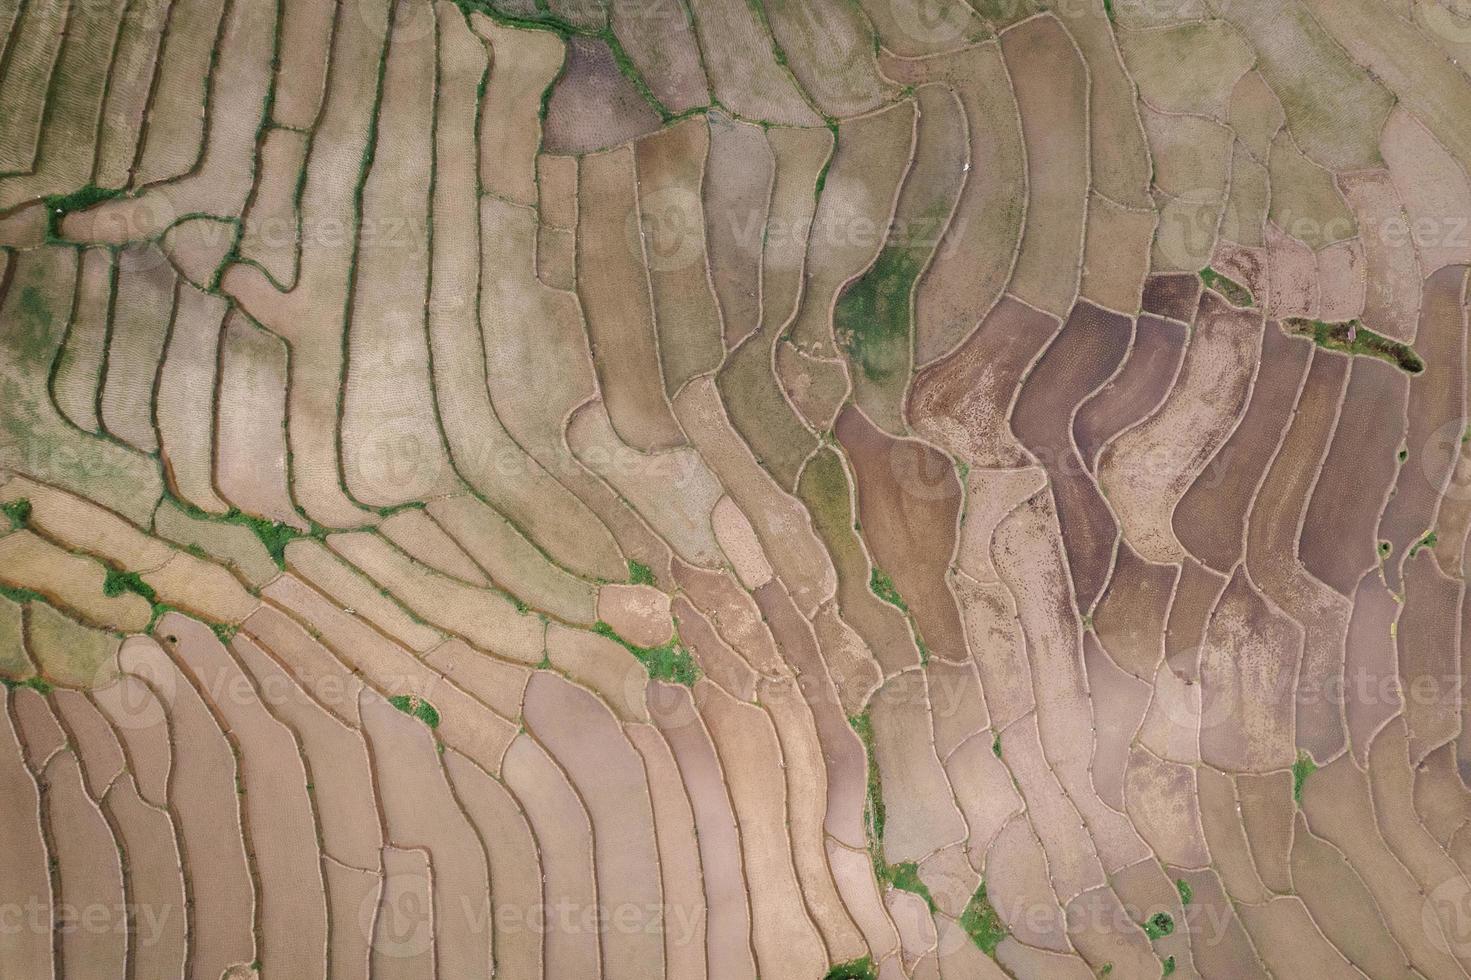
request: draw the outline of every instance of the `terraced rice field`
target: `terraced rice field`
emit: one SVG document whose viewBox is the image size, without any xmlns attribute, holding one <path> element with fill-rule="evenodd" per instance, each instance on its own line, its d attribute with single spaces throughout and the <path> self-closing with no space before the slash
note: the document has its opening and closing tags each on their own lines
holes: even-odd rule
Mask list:
<svg viewBox="0 0 1471 980">
<path fill-rule="evenodd" d="M 0 0 L 0 980 L 477 980 L 995 980 L 1471 977 L 1471 334 L 1471 6 L 1455 0 L 1066 0 Z"/>
</svg>

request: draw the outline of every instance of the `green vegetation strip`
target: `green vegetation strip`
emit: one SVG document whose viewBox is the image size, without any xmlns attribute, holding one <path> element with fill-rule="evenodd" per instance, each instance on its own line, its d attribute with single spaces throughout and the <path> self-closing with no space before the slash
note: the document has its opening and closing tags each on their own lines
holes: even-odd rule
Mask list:
<svg viewBox="0 0 1471 980">
<path fill-rule="evenodd" d="M 440 723 L 440 715 L 433 705 L 416 695 L 397 695 L 389 698 L 389 702 L 392 706 L 405 713 L 416 717 L 431 729 L 436 729 Z"/>
<path fill-rule="evenodd" d="M 1242 308 L 1248 308 L 1254 306 L 1254 297 L 1248 288 L 1208 266 L 1199 272 L 1199 276 L 1205 286 L 1215 291 L 1225 298 L 1231 305 Z"/>
<path fill-rule="evenodd" d="M 28 499 L 22 498 L 0 505 L 0 509 L 9 520 L 13 529 L 20 530 L 28 524 L 32 509 L 32 505 Z"/>
<path fill-rule="evenodd" d="M 1422 548 L 1433 548 L 1438 542 L 1438 534 L 1433 530 L 1429 532 L 1412 546 L 1409 551 L 1409 557 L 1413 559 Z"/>
<path fill-rule="evenodd" d="M 1176 879 L 1176 886 L 1180 896 L 1183 905 L 1189 906 L 1193 900 L 1193 890 L 1189 882 L 1184 879 Z"/>
<path fill-rule="evenodd" d="M 1318 766 L 1306 752 L 1300 752 L 1297 760 L 1292 766 L 1293 784 L 1292 792 L 1294 801 L 1300 805 L 1302 797 L 1302 789 L 1305 782 L 1310 775 L 1317 770 Z"/>
<path fill-rule="evenodd" d="M 910 328 L 910 296 L 923 261 L 906 243 L 886 243 L 871 268 L 844 290 L 835 307 L 833 316 L 836 335 L 845 351 L 861 368 L 870 381 L 882 381 L 891 376 L 899 366 L 897 355 L 901 346 L 907 350 Z"/>
<path fill-rule="evenodd" d="M 960 925 L 978 948 L 987 955 L 994 957 L 997 946 L 1008 934 L 987 894 L 986 884 L 983 880 L 979 887 L 967 904 L 960 918 Z"/>
<path fill-rule="evenodd" d="M 652 678 L 691 687 L 701 675 L 699 668 L 687 650 L 681 645 L 677 634 L 664 644 L 656 647 L 643 647 L 632 643 L 623 638 L 606 622 L 599 620 L 593 625 L 592 632 L 617 642 L 644 665 Z"/>
<path fill-rule="evenodd" d="M 877 974 L 871 957 L 864 957 L 833 966 L 824 976 L 824 980 L 876 980 Z"/>
<path fill-rule="evenodd" d="M 1424 362 L 1410 346 L 1383 336 L 1365 327 L 1357 320 L 1335 323 L 1299 318 L 1291 318 L 1283 322 L 1284 329 L 1293 334 L 1311 337 L 1318 346 L 1356 356 L 1370 356 L 1385 360 L 1412 375 L 1423 373 L 1425 367 Z"/>
<path fill-rule="evenodd" d="M 60 222 L 68 213 L 85 210 L 105 201 L 118 197 L 123 193 L 121 189 L 108 189 L 89 184 L 65 195 L 52 195 L 44 198 L 44 203 L 47 210 L 47 237 L 52 240 L 60 239 Z"/>
<path fill-rule="evenodd" d="M 51 694 L 54 686 L 40 676 L 33 676 L 22 680 L 16 680 L 9 678 L 0 678 L 0 684 L 11 690 L 21 687 L 29 688 L 43 695 Z"/>
<path fill-rule="evenodd" d="M 1174 956 L 1170 955 L 1163 961 L 1162 968 L 1162 976 L 1170 976 L 1176 969 L 1176 960 Z"/>
<path fill-rule="evenodd" d="M 903 611 L 908 612 L 907 604 L 897 590 L 888 574 L 875 566 L 871 573 L 870 589 L 878 597 Z"/>
<path fill-rule="evenodd" d="M 889 864 L 885 859 L 882 845 L 886 815 L 883 801 L 881 780 L 876 763 L 871 719 L 866 713 L 849 717 L 849 723 L 863 742 L 867 763 L 867 793 L 865 811 L 865 826 L 871 860 L 877 881 L 883 886 L 889 886 L 916 894 L 924 900 L 932 912 L 937 908 L 929 889 L 919 877 L 916 862 Z"/>
</svg>

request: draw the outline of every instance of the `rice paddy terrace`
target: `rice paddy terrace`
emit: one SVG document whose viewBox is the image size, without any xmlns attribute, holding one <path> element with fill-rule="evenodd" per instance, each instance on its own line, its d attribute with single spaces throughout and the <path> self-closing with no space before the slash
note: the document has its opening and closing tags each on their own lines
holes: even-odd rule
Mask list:
<svg viewBox="0 0 1471 980">
<path fill-rule="evenodd" d="M 1467 283 L 1471 243 L 1471 6 L 1448 0 L 0 0 L 0 979 L 531 980 L 1070 980 L 1471 977 L 1471 722 L 1463 689 L 1471 640 Z"/>
</svg>

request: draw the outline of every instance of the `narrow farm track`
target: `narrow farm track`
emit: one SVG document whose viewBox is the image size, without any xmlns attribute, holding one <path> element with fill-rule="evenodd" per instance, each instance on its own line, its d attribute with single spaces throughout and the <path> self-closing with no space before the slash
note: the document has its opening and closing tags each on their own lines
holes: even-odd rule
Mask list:
<svg viewBox="0 0 1471 980">
<path fill-rule="evenodd" d="M 1471 591 L 1471 229 L 1471 10 L 1453 0 L 975 2 L 971 0 L 537 0 L 0 0 L 0 979 L 992 980 L 1471 976 Z"/>
</svg>

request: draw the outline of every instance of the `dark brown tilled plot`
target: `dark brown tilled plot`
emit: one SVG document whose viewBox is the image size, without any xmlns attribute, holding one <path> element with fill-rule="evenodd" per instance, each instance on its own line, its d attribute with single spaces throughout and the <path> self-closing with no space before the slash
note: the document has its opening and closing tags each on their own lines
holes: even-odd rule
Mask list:
<svg viewBox="0 0 1471 980">
<path fill-rule="evenodd" d="M 967 649 L 956 601 L 944 574 L 955 551 L 961 489 L 950 460 L 921 441 L 893 439 L 878 429 L 851 406 L 840 415 L 834 431 L 853 464 L 856 482 L 859 520 L 877 563 L 890 577 L 912 613 L 918 633 L 933 654 L 955 662 L 967 658 Z"/>
<path fill-rule="evenodd" d="M 1466 423 L 1466 311 L 1463 305 L 1467 267 L 1453 266 L 1438 270 L 1426 280 L 1414 350 L 1425 364 L 1425 371 L 1414 379 L 1410 393 L 1405 452 L 1395 491 L 1379 523 L 1378 538 L 1390 542 L 1391 550 L 1385 573 L 1390 586 L 1398 589 L 1401 565 L 1409 546 L 1430 531 L 1439 498 L 1444 491 Z"/>
<path fill-rule="evenodd" d="M 1351 596 L 1364 572 L 1376 564 L 1379 556 L 1374 534 L 1379 514 L 1398 468 L 1395 457 L 1403 435 L 1406 404 L 1410 389 L 1409 377 L 1388 363 L 1374 358 L 1355 357 L 1336 431 L 1305 513 L 1298 554 L 1307 570 L 1344 595 Z"/>
<path fill-rule="evenodd" d="M 1290 338 L 1274 324 L 1268 324 L 1263 336 L 1261 364 L 1250 401 L 1240 423 L 1203 474 L 1214 478 L 1197 480 L 1176 506 L 1172 523 L 1178 540 L 1199 562 L 1225 574 L 1240 560 L 1243 548 L 1243 531 L 1252 500 L 1286 428 L 1314 347 L 1303 338 Z"/>
<path fill-rule="evenodd" d="M 1151 275 L 1146 279 L 1142 299 L 1143 312 L 1189 324 L 1193 319 L 1201 289 L 1201 281 L 1197 275 L 1188 273 Z"/>
<path fill-rule="evenodd" d="M 1020 389 L 1011 412 L 1012 430 L 1048 472 L 1079 608 L 1091 609 L 1108 575 L 1118 527 L 1069 436 L 1073 412 L 1082 401 L 1112 374 L 1127 352 L 1133 328 L 1129 319 L 1087 303 L 1078 303 L 1054 341 L 1040 357 Z"/>
<path fill-rule="evenodd" d="M 1005 295 L 964 343 L 944 360 L 920 372 L 912 385 L 907 409 L 916 431 L 977 466 L 1018 468 L 1031 462 L 1010 432 L 1008 412 L 1028 366 L 1059 326 L 1057 319 Z"/>
<path fill-rule="evenodd" d="M 567 40 L 567 55 L 562 74 L 547 105 L 543 150 L 556 153 L 585 153 L 616 145 L 658 130 L 660 122 L 659 117 L 641 95 L 630 79 L 622 73 L 608 44 L 600 38 L 571 36 Z"/>
<path fill-rule="evenodd" d="M 1085 467 L 1089 470 L 1095 469 L 1098 455 L 1109 440 L 1156 410 L 1166 396 L 1177 374 L 1187 342 L 1188 328 L 1151 316 L 1140 316 L 1135 326 L 1133 346 L 1118 373 L 1104 386 L 1080 405 L 1072 422 L 1072 434 Z"/>
<path fill-rule="evenodd" d="M 1150 682 L 1161 657 L 1165 652 L 1162 638 L 1167 624 L 1178 573 L 1174 566 L 1144 562 L 1126 543 L 1119 543 L 1112 576 L 1091 616 L 1098 640 L 1118 666 L 1145 683 Z M 1187 668 L 1172 664 L 1178 671 Z"/>
</svg>

